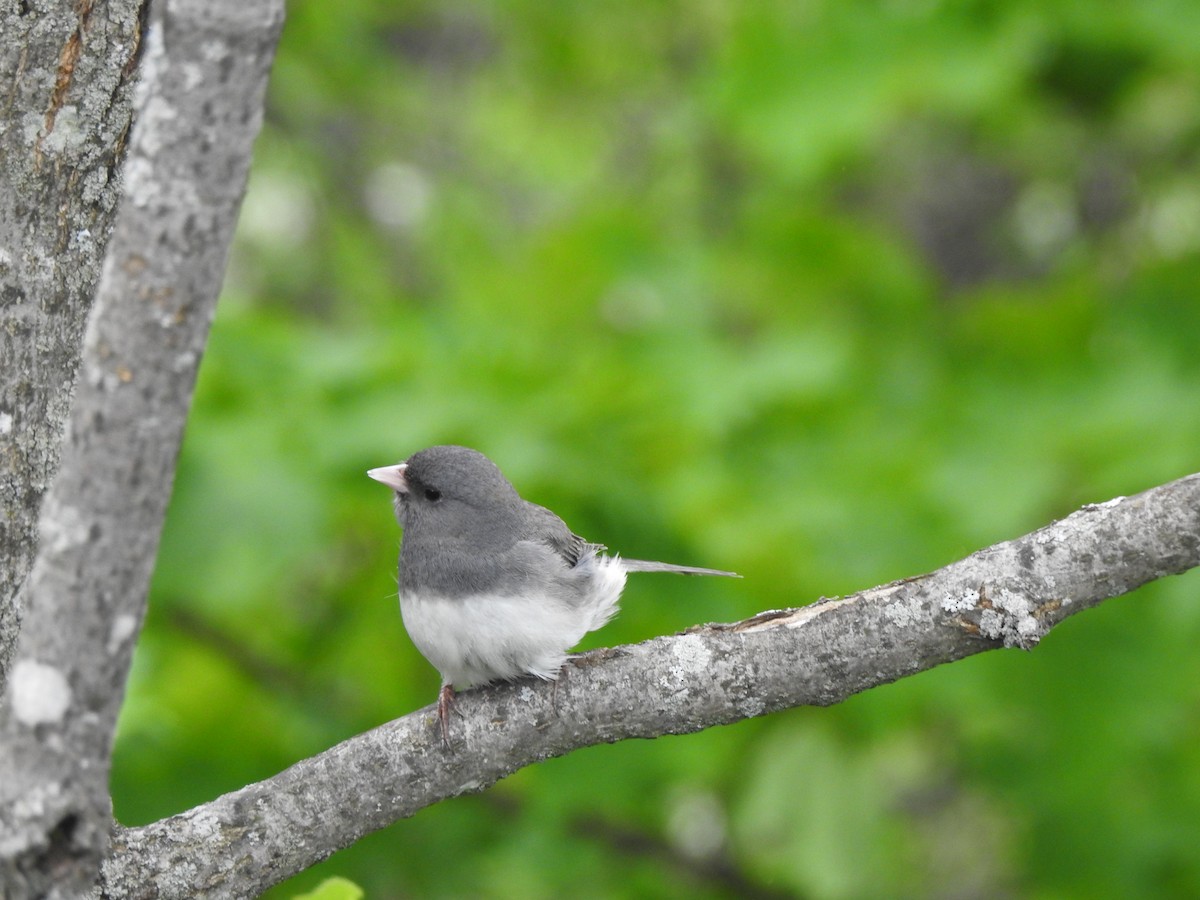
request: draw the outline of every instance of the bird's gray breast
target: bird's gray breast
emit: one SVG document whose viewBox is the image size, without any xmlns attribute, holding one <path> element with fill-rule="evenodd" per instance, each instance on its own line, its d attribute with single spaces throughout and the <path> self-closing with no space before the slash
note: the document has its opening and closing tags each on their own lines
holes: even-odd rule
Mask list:
<svg viewBox="0 0 1200 900">
<path fill-rule="evenodd" d="M 506 548 L 470 546 L 460 540 L 403 542 L 400 557 L 400 589 L 406 593 L 443 596 L 448 598 L 485 595 L 506 596 L 544 596 L 568 605 L 577 602 L 586 592 L 594 568 L 584 565 L 572 566 L 550 546 L 538 541 L 520 540 Z"/>
</svg>

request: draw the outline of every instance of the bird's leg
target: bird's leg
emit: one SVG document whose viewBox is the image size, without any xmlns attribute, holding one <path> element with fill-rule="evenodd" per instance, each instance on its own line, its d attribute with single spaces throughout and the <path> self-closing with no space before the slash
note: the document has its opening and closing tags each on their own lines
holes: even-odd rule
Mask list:
<svg viewBox="0 0 1200 900">
<path fill-rule="evenodd" d="M 446 683 L 442 685 L 438 696 L 437 709 L 441 730 L 443 748 L 448 751 L 451 747 L 449 724 L 449 718 L 455 694 L 452 684 Z"/>
<path fill-rule="evenodd" d="M 564 662 L 556 676 L 553 682 L 551 700 L 552 710 L 556 717 L 558 716 L 557 698 L 560 681 L 565 677 L 567 670 L 568 662 Z"/>
</svg>

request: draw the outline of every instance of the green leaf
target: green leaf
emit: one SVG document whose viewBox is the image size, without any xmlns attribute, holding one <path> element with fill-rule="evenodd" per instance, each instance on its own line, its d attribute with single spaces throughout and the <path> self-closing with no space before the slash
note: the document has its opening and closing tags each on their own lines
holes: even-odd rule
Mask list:
<svg viewBox="0 0 1200 900">
<path fill-rule="evenodd" d="M 350 880 L 336 876 L 324 880 L 313 890 L 304 894 L 294 895 L 294 900 L 361 900 L 365 895 L 364 891 Z"/>
</svg>

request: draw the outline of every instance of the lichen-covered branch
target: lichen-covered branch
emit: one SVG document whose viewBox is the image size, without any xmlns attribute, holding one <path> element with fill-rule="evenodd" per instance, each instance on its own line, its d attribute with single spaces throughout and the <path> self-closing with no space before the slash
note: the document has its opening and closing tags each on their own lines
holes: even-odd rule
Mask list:
<svg viewBox="0 0 1200 900">
<path fill-rule="evenodd" d="M 94 883 L 112 826 L 108 776 L 113 734 L 140 625 L 195 379 L 218 296 L 261 117 L 266 82 L 283 18 L 283 0 L 170 0 L 148 29 L 137 121 L 126 168 L 125 191 L 84 342 L 84 360 L 59 468 L 41 510 L 41 545 L 24 593 L 26 612 L 0 717 L 0 895 L 80 897 Z"/>
<path fill-rule="evenodd" d="M 251 897 L 369 833 L 448 797 L 481 790 L 526 765 L 596 743 L 690 732 L 799 705 L 830 705 L 858 692 L 982 651 L 1007 646 L 1032 647 L 1063 618 L 1156 579 L 1200 565 L 1200 474 L 1138 494 L 1090 506 L 1024 537 L 995 545 L 931 573 L 797 609 L 768 612 L 735 624 L 701 626 L 679 635 L 583 655 L 568 666 L 558 687 L 527 681 L 466 692 L 458 699 L 453 750 L 442 750 L 432 706 L 348 740 L 273 777 L 149 826 L 118 830 L 102 872 L 107 896 L 181 898 L 204 894 Z"/>
<path fill-rule="evenodd" d="M 131 96 L 141 41 L 141 20 L 146 0 L 113 0 L 107 3 L 55 0 L 49 3 L 0 3 L 0 402 L 0 690 L 4 686 L 21 619 L 18 592 L 30 570 L 37 542 L 38 514 L 44 492 L 54 472 L 80 358 L 81 341 L 120 194 L 117 176 L 131 117 Z"/>
</svg>

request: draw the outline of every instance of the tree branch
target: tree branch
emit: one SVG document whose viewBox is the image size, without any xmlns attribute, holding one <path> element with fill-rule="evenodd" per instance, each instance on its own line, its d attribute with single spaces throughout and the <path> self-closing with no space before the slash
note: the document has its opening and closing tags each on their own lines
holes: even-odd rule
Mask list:
<svg viewBox="0 0 1200 900">
<path fill-rule="evenodd" d="M 735 624 L 699 626 L 685 633 L 583 655 L 568 667 L 556 692 L 548 685 L 526 681 L 466 692 L 459 698 L 453 750 L 441 749 L 432 706 L 345 741 L 268 779 L 148 826 L 118 830 L 103 869 L 103 886 L 110 896 L 180 898 L 206 893 L 253 896 L 375 830 L 448 797 L 480 791 L 526 765 L 596 743 L 686 733 L 795 706 L 833 704 L 853 694 L 985 650 L 1009 646 L 1031 648 L 1062 619 L 1150 581 L 1200 565 L 1200 474 L 1135 495 L 1088 507 L 1028 535 L 984 549 L 940 570 L 807 607 L 769 612 Z"/>
<path fill-rule="evenodd" d="M 85 340 L 83 368 L 58 473 L 45 499 L 41 519 L 42 543 L 24 594 L 27 611 L 0 720 L 0 882 L 9 896 L 79 896 L 94 884 L 112 825 L 108 780 L 112 738 L 137 637 L 194 383 L 218 295 L 261 116 L 266 81 L 282 21 L 282 0 L 172 0 L 150 30 L 138 119 L 126 171 L 125 192 Z"/>
</svg>

